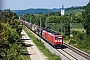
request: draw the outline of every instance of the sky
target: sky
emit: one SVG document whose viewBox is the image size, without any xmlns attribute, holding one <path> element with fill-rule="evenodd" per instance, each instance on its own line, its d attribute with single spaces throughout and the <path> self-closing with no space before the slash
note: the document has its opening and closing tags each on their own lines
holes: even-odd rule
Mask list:
<svg viewBox="0 0 90 60">
<path fill-rule="evenodd" d="M 2 0 L 2 1 L 0 0 L 1 3 L 0 4 L 1 5 L 1 9 L 9 9 L 10 8 L 11 10 L 24 10 L 29 8 L 48 8 L 48 9 L 51 9 L 51 8 L 61 8 L 63 4 L 65 8 L 72 7 L 72 6 L 84 6 L 88 4 L 89 0 Z M 2 5 L 1 5 L 2 4 Z"/>
</svg>

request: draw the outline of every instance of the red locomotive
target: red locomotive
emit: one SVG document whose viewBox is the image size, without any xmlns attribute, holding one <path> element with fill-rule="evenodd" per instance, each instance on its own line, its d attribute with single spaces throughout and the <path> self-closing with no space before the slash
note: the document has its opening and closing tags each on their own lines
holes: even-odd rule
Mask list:
<svg viewBox="0 0 90 60">
<path fill-rule="evenodd" d="M 20 20 L 20 21 L 23 25 L 25 22 L 24 20 Z"/>
<path fill-rule="evenodd" d="M 54 46 L 54 47 L 63 45 L 63 40 L 62 35 L 51 31 L 43 30 L 42 31 L 42 37 L 45 39 Z"/>
</svg>

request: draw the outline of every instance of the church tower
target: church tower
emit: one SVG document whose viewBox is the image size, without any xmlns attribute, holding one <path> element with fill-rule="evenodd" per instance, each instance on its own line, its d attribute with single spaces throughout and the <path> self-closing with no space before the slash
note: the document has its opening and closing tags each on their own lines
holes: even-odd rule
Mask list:
<svg viewBox="0 0 90 60">
<path fill-rule="evenodd" d="M 62 5 L 61 14 L 61 16 L 64 15 L 64 5 Z"/>
</svg>

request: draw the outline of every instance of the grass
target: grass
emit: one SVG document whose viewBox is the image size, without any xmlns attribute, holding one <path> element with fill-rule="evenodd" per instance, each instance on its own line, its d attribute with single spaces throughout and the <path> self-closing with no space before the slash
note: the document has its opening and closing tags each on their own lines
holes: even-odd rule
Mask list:
<svg viewBox="0 0 90 60">
<path fill-rule="evenodd" d="M 72 24 L 72 29 L 71 30 L 83 32 L 87 32 L 86 31 L 81 23 L 76 23 Z"/>
<path fill-rule="evenodd" d="M 90 49 L 81 49 L 84 51 L 90 54 Z"/>
<path fill-rule="evenodd" d="M 72 23 L 72 28 L 75 29 L 83 29 L 84 28 L 82 24 L 80 23 Z"/>
<path fill-rule="evenodd" d="M 24 30 L 28 35 L 31 39 L 31 41 L 32 39 L 35 44 L 39 49 L 45 56 L 47 60 L 60 60 L 60 58 L 55 55 L 53 55 L 50 51 L 49 53 L 49 49 L 48 51 L 43 44 L 43 43 L 40 42 L 28 29 L 24 27 L 23 30 L 24 28 Z"/>
</svg>

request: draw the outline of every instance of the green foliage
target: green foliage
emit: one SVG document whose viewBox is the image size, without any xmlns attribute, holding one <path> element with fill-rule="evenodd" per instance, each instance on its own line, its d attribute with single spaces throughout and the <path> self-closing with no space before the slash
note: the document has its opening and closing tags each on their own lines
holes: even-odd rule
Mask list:
<svg viewBox="0 0 90 60">
<path fill-rule="evenodd" d="M 86 7 L 85 5 L 85 11 L 83 12 L 83 16 L 84 22 L 83 23 L 84 27 L 86 30 L 87 36 L 90 36 L 90 1 L 87 5 Z"/>
<path fill-rule="evenodd" d="M 18 16 L 14 13 L 9 10 L 11 9 L 5 9 L 2 13 L 2 21 L 5 22 L 11 23 L 9 22 L 13 20 L 15 19 L 18 19 Z"/>
<path fill-rule="evenodd" d="M 20 34 L 22 30 L 22 26 L 19 21 L 20 20 L 16 20 L 16 18 L 13 22 L 12 20 L 10 24 L 12 28 L 16 29 L 17 32 L 20 36 Z"/>
<path fill-rule="evenodd" d="M 76 13 L 72 18 L 72 23 L 82 23 L 83 20 L 82 15 L 81 13 Z"/>
<path fill-rule="evenodd" d="M 22 30 L 22 26 L 18 20 L 16 19 L 18 18 L 16 14 L 12 12 L 8 9 L 6 11 L 5 9 L 3 13 L 2 11 L 2 17 L 0 23 L 0 60 L 2 59 L 3 60 L 22 60 L 21 55 L 20 57 L 21 53 L 21 49 L 22 45 L 21 43 L 22 43 L 20 38 L 21 38 L 20 34 Z"/>
<path fill-rule="evenodd" d="M 45 24 L 52 23 L 59 23 L 60 17 L 58 16 L 50 16 L 46 18 Z"/>
<path fill-rule="evenodd" d="M 4 54 L 1 52 L 0 56 L 1 54 L 3 57 L 3 59 L 9 59 L 10 58 L 10 60 L 13 60 L 11 58 L 13 58 L 15 60 L 16 58 L 16 54 L 18 56 L 19 53 L 18 53 L 16 49 L 20 49 L 19 48 L 19 45 L 17 43 L 20 39 L 20 38 L 15 29 L 12 29 L 10 25 L 9 24 L 1 23 L 1 25 L 3 28 L 2 27 L 3 31 L 2 29 L 3 33 L 3 36 L 4 38 L 2 42 L 0 38 L 0 42 L 2 43 L 2 47 L 1 50 L 3 47 L 3 50 L 1 51 L 5 51 L 5 54 Z M 14 47 L 16 46 L 16 48 Z M 12 54 L 12 57 L 11 56 Z M 15 44 L 16 44 L 16 45 L 15 45 Z"/>
<path fill-rule="evenodd" d="M 90 48 L 90 44 L 89 41 L 90 43 L 89 37 L 88 39 L 86 33 L 83 33 L 78 31 L 74 31 L 72 32 L 73 34 L 72 40 L 70 40 L 69 44 L 73 45 L 78 48 L 87 52 L 90 53 L 90 50 L 89 52 Z"/>
<path fill-rule="evenodd" d="M 56 12 L 50 12 L 44 13 L 48 16 L 61 16 L 61 11 L 59 10 Z"/>
<path fill-rule="evenodd" d="M 45 24 L 46 15 L 42 14 L 38 14 L 34 15 L 30 14 L 26 14 L 23 16 L 21 16 L 21 19 L 26 20 L 26 21 L 40 26 L 40 19 L 41 17 L 41 22 L 42 24 L 41 23 L 42 27 L 45 27 L 45 25 L 44 22 Z"/>
<path fill-rule="evenodd" d="M 68 36 L 70 32 L 70 22 L 69 18 L 71 17 L 68 16 L 51 16 L 47 17 L 45 22 L 46 28 L 49 27 L 49 29 L 62 33 L 63 31 L 63 35 L 64 35 Z"/>
<path fill-rule="evenodd" d="M 84 25 L 83 27 L 82 23 L 71 23 L 72 25 L 72 29 L 84 29 Z"/>
<path fill-rule="evenodd" d="M 20 36 L 20 33 L 22 29 L 21 25 L 18 19 L 18 16 L 14 13 L 9 10 L 11 9 L 5 9 L 2 13 L 2 22 L 7 23 L 13 28 L 16 29 L 17 32 Z"/>
<path fill-rule="evenodd" d="M 82 41 L 86 38 L 86 34 L 78 31 L 74 31 L 72 32 L 73 34 L 73 39 L 78 40 L 82 40 Z"/>
<path fill-rule="evenodd" d="M 72 7 L 65 9 L 65 14 L 68 15 L 75 15 L 77 13 L 82 13 L 83 10 L 84 12 L 84 6 L 79 6 L 73 7 L 72 5 Z"/>
</svg>

